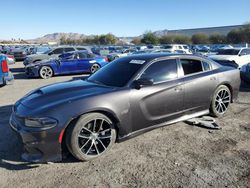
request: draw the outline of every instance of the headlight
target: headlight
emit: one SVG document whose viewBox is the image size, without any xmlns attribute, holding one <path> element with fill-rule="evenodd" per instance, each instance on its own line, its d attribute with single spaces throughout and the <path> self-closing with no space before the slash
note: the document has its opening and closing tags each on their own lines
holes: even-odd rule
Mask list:
<svg viewBox="0 0 250 188">
<path fill-rule="evenodd" d="M 57 120 L 52 118 L 46 117 L 42 117 L 44 118 L 26 118 L 25 121 L 25 126 L 35 128 L 51 128 L 56 126 L 57 124 Z"/>
</svg>

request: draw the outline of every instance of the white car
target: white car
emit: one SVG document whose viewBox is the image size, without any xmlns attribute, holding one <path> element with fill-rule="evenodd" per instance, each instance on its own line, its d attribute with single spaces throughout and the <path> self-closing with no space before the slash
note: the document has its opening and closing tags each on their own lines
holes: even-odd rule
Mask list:
<svg viewBox="0 0 250 188">
<path fill-rule="evenodd" d="M 207 56 L 211 59 L 218 62 L 219 63 L 225 65 L 232 65 L 240 69 L 243 66 L 249 63 L 250 61 L 250 48 L 229 48 L 227 49 L 223 49 L 219 50 L 219 52 L 215 55 L 213 55 Z"/>
<path fill-rule="evenodd" d="M 192 54 L 192 53 L 188 46 L 187 45 L 179 44 L 168 44 L 170 45 L 165 45 L 164 48 L 165 49 L 169 50 L 173 53 L 180 51 L 181 51 L 186 54 Z"/>
</svg>

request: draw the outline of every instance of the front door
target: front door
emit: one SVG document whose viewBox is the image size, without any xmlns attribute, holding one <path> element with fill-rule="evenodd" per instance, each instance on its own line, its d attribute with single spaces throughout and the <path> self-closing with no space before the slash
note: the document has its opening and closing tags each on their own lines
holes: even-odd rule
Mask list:
<svg viewBox="0 0 250 188">
<path fill-rule="evenodd" d="M 140 88 L 139 90 L 135 89 L 131 89 L 130 95 L 131 107 L 132 111 L 131 112 L 132 117 L 133 131 L 145 128 L 168 121 L 172 120 L 181 116 L 183 108 L 183 102 L 184 92 L 183 83 L 183 79 L 178 79 L 177 69 L 177 63 L 175 59 L 168 59 L 155 62 L 148 66 L 143 72 L 139 78 L 145 78 L 153 80 L 153 85 Z"/>
</svg>

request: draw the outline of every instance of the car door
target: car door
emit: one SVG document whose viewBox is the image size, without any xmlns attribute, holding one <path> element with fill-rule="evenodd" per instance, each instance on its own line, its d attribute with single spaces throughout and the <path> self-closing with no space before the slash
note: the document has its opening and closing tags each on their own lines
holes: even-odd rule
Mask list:
<svg viewBox="0 0 250 188">
<path fill-rule="evenodd" d="M 213 74 L 212 65 L 207 60 L 190 58 L 180 58 L 179 62 L 182 69 L 182 73 L 184 77 L 184 88 L 185 92 L 184 97 L 184 108 L 187 114 L 191 114 L 195 112 L 197 112 L 208 109 L 210 105 L 212 97 L 217 86 L 217 79 L 216 74 Z"/>
<path fill-rule="evenodd" d="M 77 70 L 80 72 L 89 72 L 91 65 L 96 62 L 93 57 L 88 54 L 87 52 L 79 52 L 79 58 L 77 64 Z"/>
<path fill-rule="evenodd" d="M 147 67 L 138 78 L 145 78 L 153 80 L 153 86 L 145 86 L 138 90 L 133 88 L 131 91 L 131 102 L 133 131 L 145 128 L 164 122 L 169 121 L 181 116 L 183 108 L 183 98 L 184 96 L 183 83 L 182 79 L 178 79 L 178 67 L 176 59 L 167 59 L 154 62 Z"/>
<path fill-rule="evenodd" d="M 60 59 L 59 66 L 60 66 L 60 70 L 61 74 L 63 74 L 76 73 L 77 71 L 77 63 L 78 57 L 77 59 L 77 54 L 72 53 L 70 56 L 68 56 L 65 58 Z"/>
</svg>

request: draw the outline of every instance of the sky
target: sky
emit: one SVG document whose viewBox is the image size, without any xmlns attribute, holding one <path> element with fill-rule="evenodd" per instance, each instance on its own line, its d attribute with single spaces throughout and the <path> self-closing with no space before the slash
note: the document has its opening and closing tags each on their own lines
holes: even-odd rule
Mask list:
<svg viewBox="0 0 250 188">
<path fill-rule="evenodd" d="M 9 39 L 13 38 L 32 39 L 48 34 L 56 32 L 71 32 L 85 34 L 89 35 L 94 34 L 101 34 L 112 33 L 118 37 L 137 36 L 142 34 L 146 31 L 153 31 L 167 29 L 178 29 L 195 28 L 219 26 L 234 25 L 242 24 L 250 22 L 250 0 L 1 0 L 1 20 L 0 39 Z"/>
</svg>

